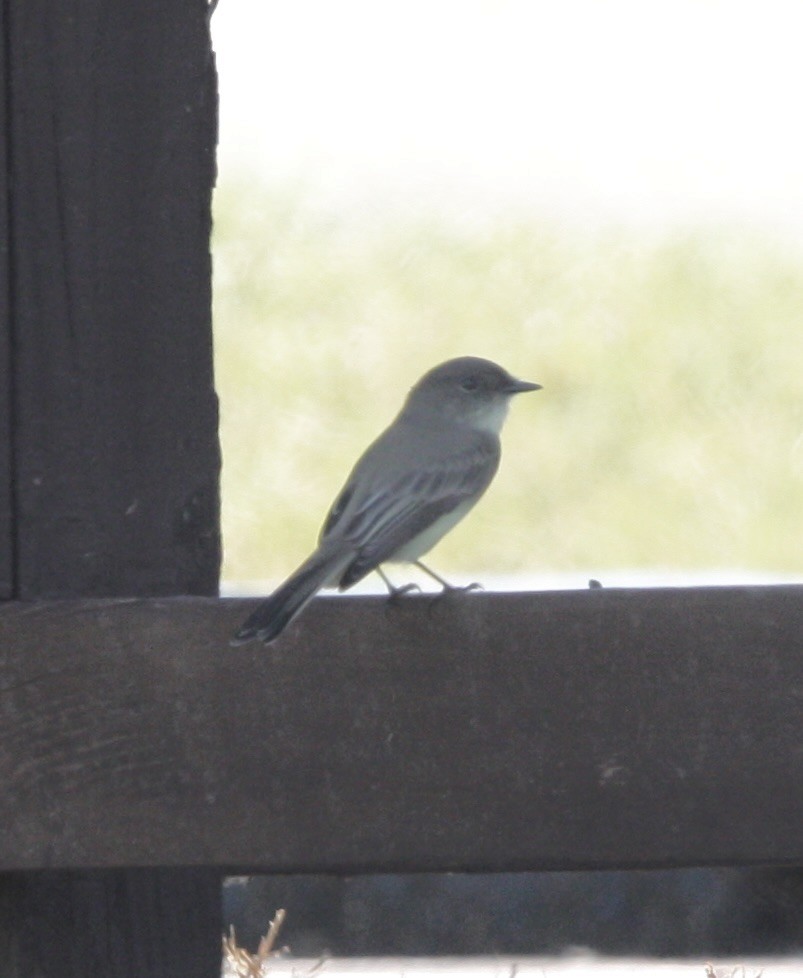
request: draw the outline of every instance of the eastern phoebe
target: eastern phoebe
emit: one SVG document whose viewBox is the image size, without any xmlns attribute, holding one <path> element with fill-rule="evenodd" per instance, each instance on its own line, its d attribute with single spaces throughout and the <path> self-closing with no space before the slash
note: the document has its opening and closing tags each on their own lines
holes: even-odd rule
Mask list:
<svg viewBox="0 0 803 978">
<path fill-rule="evenodd" d="M 513 394 L 541 389 L 539 384 L 517 380 L 494 362 L 474 357 L 461 357 L 434 367 L 412 388 L 399 415 L 359 459 L 326 518 L 316 550 L 285 583 L 261 603 L 231 639 L 233 646 L 255 639 L 271 643 L 322 587 L 329 585 L 345 590 L 376 569 L 394 594 L 409 588 L 394 590 L 378 566 L 386 562 L 413 562 L 448 588 L 448 583 L 420 563 L 420 559 L 469 512 L 491 483 L 500 462 L 500 434 Z"/>
</svg>

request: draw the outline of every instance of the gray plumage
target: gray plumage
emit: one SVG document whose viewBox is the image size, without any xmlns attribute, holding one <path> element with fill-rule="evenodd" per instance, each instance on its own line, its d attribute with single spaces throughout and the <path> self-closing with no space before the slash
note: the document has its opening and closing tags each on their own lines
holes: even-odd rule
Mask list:
<svg viewBox="0 0 803 978">
<path fill-rule="evenodd" d="M 470 510 L 486 490 L 497 470 L 500 457 L 500 433 L 512 395 L 541 388 L 538 384 L 519 381 L 493 362 L 475 357 L 462 357 L 434 367 L 412 388 L 399 415 L 359 459 L 324 522 L 317 550 L 269 597 L 263 601 L 235 634 L 232 645 L 257 639 L 267 643 L 275 639 L 321 588 L 330 584 L 345 590 L 385 562 L 418 561 Z"/>
</svg>

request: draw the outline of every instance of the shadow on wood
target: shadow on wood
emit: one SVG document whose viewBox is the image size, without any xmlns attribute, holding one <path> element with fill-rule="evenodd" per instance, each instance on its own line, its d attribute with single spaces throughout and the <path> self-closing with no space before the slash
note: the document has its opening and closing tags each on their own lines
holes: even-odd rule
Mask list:
<svg viewBox="0 0 803 978">
<path fill-rule="evenodd" d="M 104 976 L 121 974 L 145 978 L 155 975 L 219 975 L 220 951 L 216 933 L 210 934 L 208 906 L 220 903 L 220 875 L 213 870 L 172 868 L 151 870 L 44 872 L 29 874 L 8 874 L 0 877 L 0 912 L 12 904 L 21 925 L 8 951 L 18 947 L 26 963 L 25 975 L 53 975 L 53 962 L 59 961 L 58 975 Z M 0 961 L 4 967 L 2 975 L 14 975 L 19 964 L 4 956 L 0 931 Z"/>
</svg>

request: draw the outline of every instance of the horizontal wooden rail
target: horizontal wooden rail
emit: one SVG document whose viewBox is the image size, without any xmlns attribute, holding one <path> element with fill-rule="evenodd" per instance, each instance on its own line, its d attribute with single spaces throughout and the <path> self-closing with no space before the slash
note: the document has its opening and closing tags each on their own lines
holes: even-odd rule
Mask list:
<svg viewBox="0 0 803 978">
<path fill-rule="evenodd" d="M 410 596 L 394 606 L 374 597 L 318 598 L 275 646 L 228 647 L 228 637 L 254 601 L 201 599 L 103 600 L 0 604 L 0 869 L 192 865 L 275 871 L 497 870 L 803 862 L 803 586 L 642 590 Z"/>
</svg>

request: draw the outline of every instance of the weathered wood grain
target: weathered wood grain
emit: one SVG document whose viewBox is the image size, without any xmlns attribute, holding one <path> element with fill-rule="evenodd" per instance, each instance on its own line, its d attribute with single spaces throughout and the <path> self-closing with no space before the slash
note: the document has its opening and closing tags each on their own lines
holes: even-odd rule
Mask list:
<svg viewBox="0 0 803 978">
<path fill-rule="evenodd" d="M 220 921 L 211 916 L 208 908 L 219 905 L 221 884 L 217 872 L 202 869 L 149 869 L 109 870 L 41 870 L 35 873 L 7 873 L 0 878 L 0 973 L 6 978 L 85 978 L 89 975 L 118 978 L 216 978 L 220 975 Z M 7 916 L 20 921 L 11 941 L 4 943 L 3 920 Z"/>
<path fill-rule="evenodd" d="M 0 318 L 0 598 L 103 595 L 216 594 L 219 563 L 217 405 L 212 383 L 209 229 L 216 135 L 216 83 L 205 0 L 132 4 L 126 0 L 86 0 L 54 4 L 44 0 L 10 0 L 3 4 L 3 124 L 0 128 L 0 291 Z M 110 978 L 199 978 L 219 974 L 219 874 L 175 868 L 171 871 L 131 870 L 0 874 L 0 954 L 4 978 L 69 978 L 90 972 Z M 13 738 L 0 753 L 15 769 L 26 753 Z M 60 760 L 64 771 L 87 760 L 68 735 L 62 746 L 78 753 Z M 186 927 L 178 940 L 175 913 L 184 913 Z M 53 865 L 48 844 L 36 869 Z M 68 707 L 62 718 L 65 733 L 76 713 Z M 58 811 L 51 810 L 53 832 L 58 836 Z M 56 791 L 49 801 L 67 805 Z"/>
<path fill-rule="evenodd" d="M 0 613 L 0 782 L 1 866 L 205 865 L 276 871 L 496 870 L 802 862 L 803 853 L 803 587 L 725 588 L 454 595 L 441 600 L 414 596 L 391 608 L 380 598 L 319 598 L 274 646 L 228 647 L 228 637 L 253 602 L 193 599 L 15 604 Z"/>
<path fill-rule="evenodd" d="M 8 143 L 8 83 L 6 47 L 4 43 L 0 47 L 0 601 L 14 597 L 13 513 L 12 437 L 11 326 L 9 204 Z M 6 38 L 6 9 L 4 4 L 0 9 L 0 37 Z"/>
<path fill-rule="evenodd" d="M 215 83 L 204 4 L 198 0 L 140 5 L 121 0 L 53 4 L 46 0 L 13 0 L 7 6 L 11 87 L 9 107 L 13 292 L 16 597 L 139 594 L 213 593 L 219 568 L 217 404 L 212 381 L 209 231 L 216 131 Z"/>
</svg>

